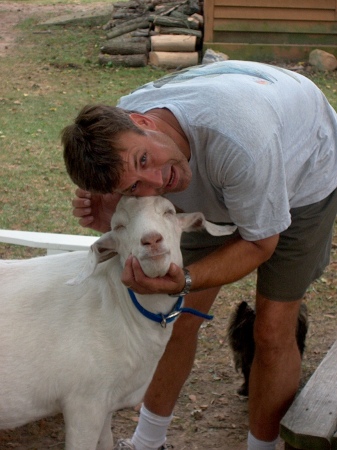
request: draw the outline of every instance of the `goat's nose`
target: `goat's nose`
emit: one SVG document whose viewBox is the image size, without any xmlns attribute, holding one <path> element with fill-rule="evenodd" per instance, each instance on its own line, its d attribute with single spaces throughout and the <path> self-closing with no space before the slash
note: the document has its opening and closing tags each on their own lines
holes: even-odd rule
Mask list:
<svg viewBox="0 0 337 450">
<path fill-rule="evenodd" d="M 141 244 L 145 246 L 152 246 L 160 243 L 163 239 L 163 238 L 161 234 L 156 232 L 152 232 L 145 235 L 141 238 Z"/>
</svg>

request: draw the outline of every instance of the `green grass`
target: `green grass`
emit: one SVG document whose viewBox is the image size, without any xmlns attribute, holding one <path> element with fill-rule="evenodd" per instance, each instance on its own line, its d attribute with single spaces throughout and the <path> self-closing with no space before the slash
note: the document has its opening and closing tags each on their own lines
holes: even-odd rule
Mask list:
<svg viewBox="0 0 337 450">
<path fill-rule="evenodd" d="M 119 98 L 140 85 L 161 76 L 167 72 L 148 67 L 142 68 L 112 68 L 99 66 L 97 61 L 100 47 L 107 37 L 102 27 L 67 26 L 46 28 L 37 25 L 43 20 L 50 17 L 50 12 L 43 17 L 40 13 L 21 22 L 18 27 L 18 45 L 5 57 L 0 58 L 0 209 L 0 228 L 54 232 L 92 234 L 91 230 L 85 230 L 78 225 L 71 212 L 71 200 L 73 196 L 74 188 L 65 171 L 59 137 L 64 126 L 70 123 L 84 104 L 97 102 L 115 104 Z M 329 75 L 313 73 L 309 76 L 321 87 L 333 105 L 337 110 L 337 77 L 335 73 Z M 66 11 L 68 5 L 90 3 L 90 0 L 59 0 L 52 3 L 63 6 Z M 17 0 L 17 4 L 23 8 L 25 4 L 51 5 L 49 0 L 30 1 L 24 0 Z M 0 22 L 3 9 L 0 1 Z"/>
<path fill-rule="evenodd" d="M 41 18 L 33 17 L 22 22 L 19 26 L 19 45 L 7 56 L 0 59 L 0 203 L 1 207 L 0 228 L 54 232 L 92 234 L 92 230 L 85 230 L 78 226 L 71 213 L 71 200 L 73 196 L 74 188 L 65 171 L 60 143 L 60 131 L 72 121 L 81 107 L 88 103 L 101 103 L 116 104 L 119 97 L 128 93 L 139 85 L 163 75 L 165 71 L 146 68 L 110 68 L 99 66 L 97 62 L 101 43 L 106 39 L 105 34 L 101 27 L 64 26 L 51 28 L 49 33 L 42 33 L 38 23 Z"/>
</svg>

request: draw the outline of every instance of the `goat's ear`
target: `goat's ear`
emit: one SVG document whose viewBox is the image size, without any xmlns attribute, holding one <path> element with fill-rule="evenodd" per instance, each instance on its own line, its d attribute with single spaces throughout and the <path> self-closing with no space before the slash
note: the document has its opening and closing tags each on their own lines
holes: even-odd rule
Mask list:
<svg viewBox="0 0 337 450">
<path fill-rule="evenodd" d="M 117 254 L 116 251 L 115 242 L 110 232 L 103 235 L 90 247 L 87 258 L 86 263 L 81 272 L 73 279 L 67 282 L 68 285 L 77 285 L 81 283 L 86 279 L 93 274 L 98 264 L 107 260 L 111 258 Z"/>
<path fill-rule="evenodd" d="M 218 236 L 229 235 L 236 231 L 237 227 L 233 225 L 218 225 L 207 221 L 202 213 L 198 212 L 193 213 L 187 213 L 177 214 L 178 221 L 183 231 L 187 232 L 196 231 L 200 231 L 206 229 L 208 233 L 214 236 Z"/>
</svg>

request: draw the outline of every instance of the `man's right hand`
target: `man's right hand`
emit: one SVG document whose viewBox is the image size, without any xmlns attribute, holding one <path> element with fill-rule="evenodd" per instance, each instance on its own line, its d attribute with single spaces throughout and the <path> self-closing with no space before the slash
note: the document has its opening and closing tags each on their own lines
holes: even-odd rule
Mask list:
<svg viewBox="0 0 337 450">
<path fill-rule="evenodd" d="M 94 194 L 77 187 L 75 194 L 76 197 L 72 200 L 73 211 L 73 215 L 79 219 L 79 224 L 83 227 L 87 227 L 100 232 L 104 233 L 110 230 L 110 224 L 111 218 L 122 195 L 116 193 L 110 194 Z"/>
</svg>

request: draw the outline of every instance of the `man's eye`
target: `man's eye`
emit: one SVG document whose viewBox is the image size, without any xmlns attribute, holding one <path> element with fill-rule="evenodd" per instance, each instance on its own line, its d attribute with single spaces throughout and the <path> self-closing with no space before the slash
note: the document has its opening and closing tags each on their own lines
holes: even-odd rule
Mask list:
<svg viewBox="0 0 337 450">
<path fill-rule="evenodd" d="M 137 188 L 138 182 L 134 183 L 130 188 L 130 192 L 132 193 L 135 192 L 136 188 Z"/>
<path fill-rule="evenodd" d="M 145 165 L 147 161 L 147 155 L 145 152 L 140 159 L 140 164 L 142 167 L 145 166 Z"/>
</svg>

